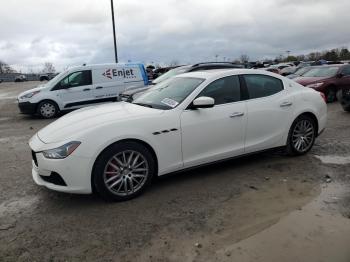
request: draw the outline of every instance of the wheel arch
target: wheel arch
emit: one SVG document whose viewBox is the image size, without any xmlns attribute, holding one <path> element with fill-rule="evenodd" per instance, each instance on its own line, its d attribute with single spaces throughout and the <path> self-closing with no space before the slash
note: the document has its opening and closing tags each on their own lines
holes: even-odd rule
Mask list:
<svg viewBox="0 0 350 262">
<path fill-rule="evenodd" d="M 297 115 L 294 119 L 292 124 L 293 124 L 295 120 L 301 116 L 307 116 L 314 120 L 314 121 L 316 125 L 316 137 L 318 136 L 319 130 L 319 123 L 318 119 L 314 113 L 310 111 L 305 111 L 307 112 L 303 112 Z"/>
<path fill-rule="evenodd" d="M 148 143 L 143 140 L 135 138 L 128 138 L 124 139 L 121 139 L 110 144 L 100 151 L 98 155 L 96 157 L 93 164 L 91 171 L 90 180 L 92 191 L 95 192 L 95 188 L 93 181 L 93 177 L 96 163 L 98 158 L 109 148 L 114 145 L 124 142 L 135 142 L 140 144 L 144 146 L 149 150 L 153 157 L 155 161 L 155 168 L 156 178 L 158 175 L 158 158 L 156 152 L 152 146 Z"/>
<path fill-rule="evenodd" d="M 59 111 L 60 111 L 60 108 L 57 102 L 52 99 L 43 99 L 38 102 L 37 103 L 35 110 L 37 111 L 39 106 L 42 102 L 48 101 L 54 103 Z"/>
</svg>

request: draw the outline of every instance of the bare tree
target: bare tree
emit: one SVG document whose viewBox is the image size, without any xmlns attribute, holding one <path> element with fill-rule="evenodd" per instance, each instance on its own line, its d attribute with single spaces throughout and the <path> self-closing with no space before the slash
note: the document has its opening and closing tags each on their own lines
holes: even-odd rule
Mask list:
<svg viewBox="0 0 350 262">
<path fill-rule="evenodd" d="M 16 72 L 13 68 L 6 63 L 0 60 L 0 73 L 12 73 Z"/>
<path fill-rule="evenodd" d="M 53 63 L 49 62 L 45 62 L 43 68 L 42 72 L 45 73 L 55 73 L 55 71 L 56 71 L 54 66 Z"/>
<path fill-rule="evenodd" d="M 245 63 L 249 62 L 249 56 L 245 54 L 242 54 L 240 57 L 240 61 L 243 63 Z"/>
</svg>

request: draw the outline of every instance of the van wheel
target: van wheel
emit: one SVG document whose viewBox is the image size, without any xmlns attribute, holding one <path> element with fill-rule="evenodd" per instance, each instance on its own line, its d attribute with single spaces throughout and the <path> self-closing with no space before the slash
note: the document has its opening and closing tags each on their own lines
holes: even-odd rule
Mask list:
<svg viewBox="0 0 350 262">
<path fill-rule="evenodd" d="M 53 118 L 56 117 L 59 111 L 58 107 L 55 102 L 47 100 L 45 101 L 40 102 L 37 108 L 37 114 L 41 117 L 47 119 Z"/>
<path fill-rule="evenodd" d="M 93 186 L 99 194 L 101 196 L 105 199 L 111 201 L 123 201 L 131 199 L 141 194 L 152 180 L 155 172 L 155 161 L 152 155 L 146 147 L 136 142 L 130 141 L 113 144 L 107 148 L 98 158 L 95 163 L 92 176 L 93 176 L 92 180 Z"/>
</svg>

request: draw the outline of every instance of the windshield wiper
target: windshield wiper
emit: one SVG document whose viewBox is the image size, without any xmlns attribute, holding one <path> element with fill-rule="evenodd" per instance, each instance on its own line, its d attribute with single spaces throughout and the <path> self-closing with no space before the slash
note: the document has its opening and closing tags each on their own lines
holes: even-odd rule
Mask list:
<svg viewBox="0 0 350 262">
<path fill-rule="evenodd" d="M 153 106 L 149 104 L 143 103 L 132 103 L 134 104 L 146 107 L 153 108 Z"/>
</svg>

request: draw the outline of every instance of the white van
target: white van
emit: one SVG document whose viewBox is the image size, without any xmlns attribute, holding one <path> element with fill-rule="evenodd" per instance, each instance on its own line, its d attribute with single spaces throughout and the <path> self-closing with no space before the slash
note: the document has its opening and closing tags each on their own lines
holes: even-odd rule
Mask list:
<svg viewBox="0 0 350 262">
<path fill-rule="evenodd" d="M 148 79 L 145 68 L 142 64 L 100 64 L 98 65 L 85 65 L 71 68 L 61 73 L 45 84 L 36 88 L 21 93 L 18 97 L 18 105 L 21 113 L 28 114 L 37 114 L 44 118 L 50 118 L 54 117 L 61 111 L 66 111 L 79 108 L 93 104 L 116 101 L 119 93 L 127 89 L 143 87 L 148 85 Z"/>
</svg>

